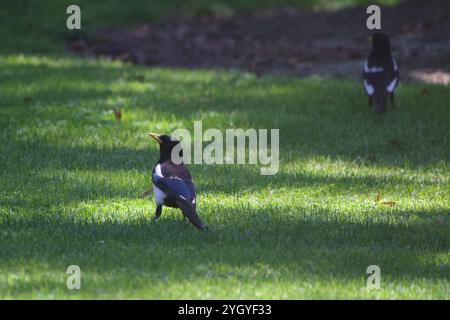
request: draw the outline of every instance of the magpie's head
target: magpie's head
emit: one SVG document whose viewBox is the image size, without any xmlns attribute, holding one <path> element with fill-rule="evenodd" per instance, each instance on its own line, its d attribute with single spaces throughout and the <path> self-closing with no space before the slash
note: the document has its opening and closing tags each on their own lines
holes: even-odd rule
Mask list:
<svg viewBox="0 0 450 320">
<path fill-rule="evenodd" d="M 179 144 L 180 144 L 180 141 L 167 135 L 162 135 L 155 133 L 149 133 L 148 135 L 157 141 L 160 147 L 160 159 L 164 161 L 170 159 L 172 154 L 172 150 Z M 182 156 L 182 150 L 180 150 L 180 156 Z"/>
<path fill-rule="evenodd" d="M 390 40 L 388 36 L 386 34 L 382 33 L 374 33 L 372 36 L 372 46 L 374 51 L 382 53 L 390 53 L 391 48 L 390 45 Z"/>
</svg>

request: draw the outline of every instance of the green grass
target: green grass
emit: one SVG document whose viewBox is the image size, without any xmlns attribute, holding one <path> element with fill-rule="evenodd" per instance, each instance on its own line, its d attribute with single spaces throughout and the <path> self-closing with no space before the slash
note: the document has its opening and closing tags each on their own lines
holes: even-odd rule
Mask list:
<svg viewBox="0 0 450 320">
<path fill-rule="evenodd" d="M 176 70 L 138 67 L 102 60 L 81 60 L 66 55 L 63 40 L 81 35 L 65 30 L 65 9 L 72 1 L 0 1 L 0 39 L 0 270 L 0 298 L 275 298 L 297 299 L 302 298 L 449 298 L 450 266 L 450 140 L 449 88 L 425 85 L 430 94 L 421 94 L 423 85 L 400 86 L 397 109 L 380 119 L 370 111 L 359 82 L 314 78 L 257 77 L 242 72 Z M 152 198 L 141 199 L 140 194 L 150 188 L 150 173 L 158 154 L 156 146 L 145 134 L 151 130 L 167 134 L 179 127 L 192 128 L 194 120 L 203 120 L 203 128 L 280 128 L 280 172 L 274 176 L 260 176 L 258 166 L 219 166 L 189 165 L 197 186 L 199 214 L 210 227 L 210 232 L 200 232 L 184 221 L 179 210 L 165 208 L 160 220 L 153 220 L 155 207 Z M 226 14 L 281 4 L 326 9 L 370 2 L 365 0 L 331 1 L 304 0 L 222 1 L 214 3 L 199 0 L 152 2 L 98 1 L 78 0 L 82 13 L 82 33 L 89 35 L 97 26 L 130 25 L 156 20 L 178 9 L 199 14 Z M 66 268 L 74 263 L 82 269 L 82 290 L 72 292 L 66 288 Z M 366 289 L 366 268 L 373 263 L 381 267 L 382 289 L 374 292 Z M 113 109 L 122 109 L 122 122 L 114 119 Z M 385 206 L 382 201 L 395 201 L 395 206 Z M 397 1 L 378 2 L 391 5 Z M 374 201 L 379 192 L 381 201 Z"/>
<path fill-rule="evenodd" d="M 353 81 L 312 78 L 257 77 L 241 72 L 176 70 L 138 67 L 100 60 L 89 61 L 66 57 L 19 55 L 2 55 L 0 62 L 0 298 L 7 298 L 328 298 L 449 298 L 450 262 L 450 139 L 449 88 L 422 84 L 399 87 L 397 108 L 381 119 L 369 109 L 360 84 Z M 200 232 L 184 221 L 179 210 L 165 208 L 160 220 L 153 220 L 155 207 L 152 198 L 143 199 L 138 196 L 150 187 L 150 172 L 158 156 L 156 145 L 145 135 L 149 130 L 167 134 L 179 127 L 192 128 L 193 120 L 203 120 L 203 128 L 280 128 L 280 172 L 274 176 L 260 176 L 258 166 L 219 166 L 189 165 L 197 186 L 199 214 L 210 227 L 210 232 Z M 82 269 L 82 291 L 66 290 L 66 268 L 74 263 Z M 381 266 L 382 290 L 366 290 L 366 268 L 371 264 Z M 115 121 L 113 109 L 122 109 L 122 121 Z M 393 207 L 382 205 L 382 201 L 396 201 Z M 424 85 L 430 94 L 420 94 Z M 401 141 L 398 147 L 389 140 Z M 382 200 L 374 201 L 378 192 Z"/>
</svg>

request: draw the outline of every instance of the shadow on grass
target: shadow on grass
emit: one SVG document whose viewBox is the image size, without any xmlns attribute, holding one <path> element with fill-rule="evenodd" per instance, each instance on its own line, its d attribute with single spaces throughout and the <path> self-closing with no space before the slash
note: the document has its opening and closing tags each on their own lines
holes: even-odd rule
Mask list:
<svg viewBox="0 0 450 320">
<path fill-rule="evenodd" d="M 3 83 L 22 89 L 10 91 L 0 99 L 0 105 L 8 106 L 19 102 L 19 109 L 6 108 L 0 123 L 5 128 L 13 121 L 19 128 L 21 123 L 33 123 L 39 120 L 54 121 L 64 119 L 73 125 L 94 124 L 101 126 L 111 125 L 101 117 L 101 113 L 114 107 L 104 102 L 111 97 L 125 99 L 124 114 L 138 112 L 145 119 L 147 114 L 150 120 L 156 114 L 166 120 L 172 117 L 190 126 L 194 120 L 203 120 L 204 128 L 215 127 L 223 129 L 231 127 L 254 128 L 280 128 L 281 157 L 287 154 L 300 158 L 323 156 L 348 160 L 361 159 L 381 166 L 418 168 L 446 162 L 450 159 L 449 149 L 442 144 L 449 140 L 450 131 L 444 95 L 442 100 L 437 98 L 443 90 L 428 96 L 420 95 L 420 89 L 399 92 L 397 109 L 382 118 L 375 116 L 369 108 L 359 84 L 314 78 L 304 80 L 270 77 L 258 78 L 240 73 L 208 72 L 176 70 L 172 72 L 157 69 L 139 68 L 128 66 L 109 68 L 96 65 L 38 66 L 7 64 Z M 95 150 L 89 147 L 55 147 L 33 138 L 29 143 L 34 145 L 35 153 L 27 153 L 34 163 L 46 162 L 45 155 L 49 153 L 67 155 L 67 159 L 62 159 L 61 165 L 70 168 L 82 167 L 112 169 L 130 168 L 137 159 L 141 171 L 145 151 L 122 148 Z M 42 87 L 33 84 L 30 94 L 32 101 L 28 103 L 23 101 L 27 95 L 21 84 L 34 75 L 37 83 L 48 83 Z M 77 113 L 78 106 L 88 106 L 93 116 L 88 120 Z M 48 112 L 34 109 L 49 103 L 61 106 L 60 113 L 56 108 Z M 20 141 L 14 141 L 6 148 L 18 151 L 25 146 Z M 136 130 L 125 125 L 110 126 L 111 134 L 122 129 Z M 151 83 L 157 87 L 154 91 L 147 88 Z M 69 101 L 74 99 L 76 104 L 69 106 Z"/>
<path fill-rule="evenodd" d="M 433 260 L 438 254 L 447 254 L 449 246 L 448 229 L 429 223 L 394 224 L 378 222 L 353 222 L 349 220 L 324 220 L 320 218 L 284 219 L 274 212 L 265 220 L 260 219 L 237 224 L 233 219 L 221 221 L 207 232 L 200 232 L 181 220 L 163 217 L 158 220 L 148 220 L 143 218 L 128 222 L 78 223 L 62 217 L 33 218 L 26 221 L 13 216 L 3 219 L 0 268 L 11 268 L 11 272 L 19 261 L 45 264 L 51 268 L 64 270 L 70 264 L 80 265 L 84 272 L 127 273 L 132 277 L 144 273 L 156 281 L 161 281 L 168 275 L 172 281 L 196 280 L 207 278 L 226 280 L 231 277 L 244 281 L 307 279 L 313 277 L 348 279 L 364 277 L 367 266 L 375 264 L 381 267 L 385 275 L 393 279 L 417 278 L 449 280 L 448 266 L 441 265 Z M 220 212 L 216 215 L 230 216 L 230 212 Z"/>
<path fill-rule="evenodd" d="M 264 188 L 308 187 L 326 188 L 339 195 L 355 188 L 357 193 L 379 191 L 387 184 L 410 186 L 417 182 L 400 176 L 376 177 L 316 176 L 303 172 L 288 173 L 282 166 L 296 159 L 306 159 L 323 156 L 335 160 L 352 161 L 362 158 L 365 165 L 416 169 L 449 161 L 449 150 L 442 145 L 449 133 L 445 102 L 433 98 L 426 111 L 421 108 L 431 101 L 424 97 L 409 108 L 400 102 L 400 109 L 381 119 L 372 114 L 359 87 L 335 82 L 328 84 L 319 79 L 298 80 L 268 77 L 259 79 L 242 75 L 188 73 L 175 77 L 166 72 L 126 66 L 107 70 L 101 67 L 36 68 L 23 66 L 7 68 L 5 83 L 18 86 L 38 72 L 38 79 L 50 84 L 67 78 L 79 84 L 54 89 L 50 87 L 34 89 L 31 103 L 22 102 L 26 91 L 15 90 L 0 98 L 3 114 L 2 127 L 7 129 L 1 147 L 4 190 L 0 205 L 10 213 L 1 215 L 0 267 L 12 269 L 20 262 L 38 261 L 63 271 L 70 264 L 80 264 L 85 271 L 100 270 L 116 272 L 149 273 L 157 282 L 167 276 L 180 281 L 210 278 L 228 279 L 232 277 L 247 281 L 281 278 L 291 280 L 315 276 L 348 279 L 364 277 L 367 265 L 378 264 L 394 278 L 448 279 L 448 267 L 442 268 L 431 260 L 437 255 L 447 253 L 449 248 L 448 227 L 439 226 L 433 219 L 441 215 L 442 211 L 411 211 L 403 224 L 401 212 L 393 211 L 394 219 L 365 218 L 363 223 L 350 218 L 332 219 L 336 212 L 322 209 L 295 208 L 302 211 L 301 215 L 288 215 L 290 208 L 274 206 L 262 209 L 224 208 L 208 212 L 207 221 L 212 227 L 210 232 L 200 233 L 181 220 L 179 212 L 167 211 L 160 221 L 148 220 L 146 215 L 102 223 L 80 222 L 63 214 L 52 216 L 45 213 L 45 208 L 99 199 L 133 198 L 149 186 L 149 175 L 157 156 L 156 149 L 136 149 L 125 147 L 56 146 L 37 137 L 21 140 L 15 137 L 22 124 L 32 126 L 39 120 L 71 120 L 78 107 L 116 95 L 135 99 L 133 105 L 126 105 L 128 112 L 138 111 L 150 115 L 156 111 L 165 116 L 191 122 L 204 112 L 215 112 L 221 121 L 205 120 L 205 125 L 228 127 L 227 116 L 235 112 L 237 119 L 233 126 L 281 128 L 281 172 L 274 177 L 261 177 L 254 168 L 190 166 L 200 193 L 236 193 Z M 110 91 L 116 80 L 135 81 L 144 72 L 144 82 L 155 83 L 157 92 L 136 90 L 126 85 Z M 60 111 L 40 112 L 38 120 L 33 108 L 50 102 L 62 106 Z M 142 186 L 124 183 L 129 172 L 142 176 Z M 123 173 L 123 183 L 108 180 L 108 174 Z M 400 148 L 388 143 L 396 137 L 407 144 Z M 90 107 L 100 113 L 111 106 L 95 104 Z M 77 105 L 66 108 L 67 99 L 78 98 Z M 421 179 L 421 186 L 432 186 L 436 181 Z M 409 92 L 406 102 L 414 102 L 417 94 Z M 7 106 L 20 100 L 18 110 Z M 82 170 L 93 171 L 89 177 L 83 177 Z M 252 277 L 244 268 L 257 270 Z M 98 89 L 91 89 L 97 82 L 102 83 Z M 111 132 L 120 128 L 119 124 L 110 128 Z M 126 130 L 136 130 L 123 124 Z M 73 172 L 65 177 L 63 171 Z M 201 101 L 205 95 L 210 101 Z"/>
<path fill-rule="evenodd" d="M 2 176 L 5 182 L 3 186 L 5 195 L 0 198 L 0 203 L 4 208 L 29 209 L 64 204 L 69 204 L 100 199 L 115 199 L 124 198 L 135 199 L 151 186 L 150 174 L 159 155 L 149 150 L 135 150 L 127 148 L 112 148 L 104 149 L 77 147 L 66 147 L 60 148 L 34 143 L 25 145 L 29 148 L 25 160 L 20 163 L 20 175 L 15 175 L 9 167 L 15 162 L 14 157 L 10 158 L 8 154 L 4 155 L 6 167 Z M 435 176 L 423 177 L 389 173 L 385 175 L 345 175 L 321 173 L 315 174 L 306 170 L 284 170 L 281 161 L 280 172 L 272 176 L 261 176 L 257 166 L 233 165 L 212 166 L 204 165 L 189 165 L 200 198 L 208 194 L 216 194 L 236 195 L 254 192 L 258 193 L 262 189 L 269 191 L 292 189 L 314 189 L 334 196 L 365 195 L 371 199 L 378 193 L 400 186 L 402 191 L 407 192 L 447 183 L 443 175 L 440 179 Z M 291 204 L 296 203 L 293 198 Z"/>
</svg>

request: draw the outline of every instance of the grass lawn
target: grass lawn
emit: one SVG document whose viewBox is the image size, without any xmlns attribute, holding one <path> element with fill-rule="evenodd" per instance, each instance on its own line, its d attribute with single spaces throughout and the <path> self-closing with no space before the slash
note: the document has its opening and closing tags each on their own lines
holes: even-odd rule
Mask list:
<svg viewBox="0 0 450 320">
<path fill-rule="evenodd" d="M 303 80 L 279 77 L 261 77 L 235 72 L 166 70 L 130 66 L 113 62 L 12 55 L 0 59 L 0 125 L 1 131 L 0 162 L 0 290 L 2 298 L 419 298 L 448 298 L 449 286 L 450 235 L 449 231 L 450 193 L 448 88 L 427 85 L 429 95 L 420 94 L 422 86 L 399 87 L 397 109 L 381 119 L 368 109 L 359 83 L 315 78 Z M 150 186 L 150 173 L 158 154 L 155 143 L 145 135 L 150 130 L 167 133 L 178 127 L 191 128 L 194 120 L 203 120 L 203 128 L 280 128 L 281 159 L 280 172 L 274 176 L 260 176 L 258 166 L 223 166 L 189 165 L 197 185 L 199 214 L 210 227 L 210 232 L 200 232 L 184 221 L 179 211 L 166 208 L 158 221 L 153 219 L 155 206 L 151 198 L 142 199 L 138 196 Z M 82 269 L 82 291 L 66 290 L 66 268 L 74 263 Z M 382 290 L 366 290 L 366 267 L 373 264 L 381 266 Z M 116 121 L 112 111 L 117 108 L 122 109 L 122 121 Z M 384 205 L 381 201 L 395 201 L 395 206 Z M 378 192 L 382 200 L 375 202 Z"/>
<path fill-rule="evenodd" d="M 331 298 L 425 298 L 448 299 L 450 286 L 450 91 L 448 87 L 425 85 L 400 85 L 396 109 L 383 117 L 376 116 L 369 108 L 360 82 L 319 78 L 259 77 L 238 71 L 188 70 L 148 68 L 100 60 L 81 60 L 65 53 L 62 38 L 65 32 L 53 23 L 65 20 L 65 1 L 34 2 L 21 0 L 7 4 L 0 16 L 6 23 L 0 27 L 0 169 L 0 298 L 20 299 L 123 298 L 169 299 L 182 298 L 276 299 Z M 151 186 L 150 173 L 158 157 L 157 145 L 147 136 L 147 132 L 169 133 L 177 128 L 191 128 L 195 120 L 203 120 L 203 128 L 280 128 L 280 172 L 273 176 L 260 176 L 258 166 L 221 165 L 189 165 L 197 187 L 197 205 L 200 216 L 211 230 L 201 233 L 183 219 L 179 210 L 165 208 L 159 221 L 153 218 L 155 207 L 152 197 L 139 197 Z M 139 15 L 155 17 L 172 9 L 169 5 L 141 11 L 137 5 L 119 16 L 110 14 L 118 1 L 111 1 L 96 12 L 85 12 L 86 22 L 102 24 L 139 22 Z M 79 265 L 82 272 L 82 290 L 67 290 L 65 269 L 70 265 Z M 381 289 L 369 291 L 366 287 L 368 265 L 378 265 L 381 269 Z M 122 110 L 122 121 L 115 120 L 114 109 Z M 319 1 L 295 0 L 296 4 L 323 3 Z M 63 6 L 63 17 L 55 17 Z M 365 2 L 352 0 L 341 3 Z"/>
</svg>

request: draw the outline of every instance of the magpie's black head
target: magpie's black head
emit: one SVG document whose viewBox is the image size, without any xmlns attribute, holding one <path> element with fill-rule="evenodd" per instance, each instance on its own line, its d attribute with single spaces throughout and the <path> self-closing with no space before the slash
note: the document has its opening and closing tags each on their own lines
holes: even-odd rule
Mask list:
<svg viewBox="0 0 450 320">
<path fill-rule="evenodd" d="M 167 135 L 161 135 L 154 133 L 149 133 L 149 136 L 156 140 L 159 143 L 160 147 L 160 161 L 165 161 L 171 159 L 172 153 L 173 148 L 178 145 L 180 141 Z M 180 148 L 180 154 L 179 154 L 182 158 L 182 151 Z"/>
<path fill-rule="evenodd" d="M 374 33 L 372 36 L 372 48 L 374 52 L 390 54 L 391 49 L 390 44 L 390 40 L 388 36 L 386 34 L 382 33 Z"/>
</svg>

